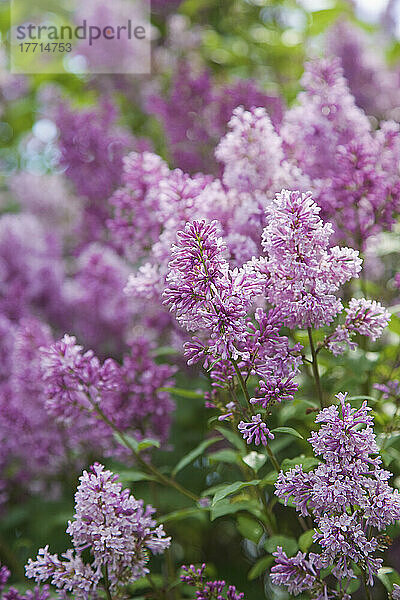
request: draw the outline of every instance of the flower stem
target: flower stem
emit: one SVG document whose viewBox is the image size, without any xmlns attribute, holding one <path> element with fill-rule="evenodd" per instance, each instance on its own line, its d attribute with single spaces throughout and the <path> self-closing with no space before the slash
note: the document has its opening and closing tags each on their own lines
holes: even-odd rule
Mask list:
<svg viewBox="0 0 400 600">
<path fill-rule="evenodd" d="M 129 449 L 141 467 L 156 478 L 160 483 L 176 489 L 178 492 L 196 502 L 199 502 L 199 497 L 179 484 L 177 481 L 166 476 L 150 463 L 145 462 L 137 451 L 132 445 L 129 440 L 119 428 L 108 418 L 97 404 L 92 401 L 88 395 L 89 402 L 90 402 L 94 409 L 103 421 L 116 433 L 117 433 L 123 442 Z"/>
<path fill-rule="evenodd" d="M 106 564 L 103 569 L 104 584 L 104 588 L 106 593 L 107 600 L 113 600 L 110 590 L 110 583 L 108 573 L 108 567 Z"/>
<path fill-rule="evenodd" d="M 362 571 L 362 575 L 363 581 L 366 597 L 367 600 L 372 600 L 372 596 L 371 591 L 367 583 L 366 576 L 364 571 Z"/>
<path fill-rule="evenodd" d="M 325 406 L 322 391 L 320 379 L 319 374 L 317 354 L 315 348 L 312 333 L 311 327 L 307 328 L 312 358 L 312 368 L 316 386 L 318 396 L 321 408 L 322 410 Z"/>
<path fill-rule="evenodd" d="M 278 461 L 277 460 L 269 445 L 266 445 L 266 450 L 275 469 L 278 473 L 281 471 L 281 468 Z"/>
<path fill-rule="evenodd" d="M 245 382 L 235 359 L 231 358 L 231 362 L 234 368 L 239 381 L 240 386 L 247 401 L 250 405 L 250 396 Z"/>
</svg>

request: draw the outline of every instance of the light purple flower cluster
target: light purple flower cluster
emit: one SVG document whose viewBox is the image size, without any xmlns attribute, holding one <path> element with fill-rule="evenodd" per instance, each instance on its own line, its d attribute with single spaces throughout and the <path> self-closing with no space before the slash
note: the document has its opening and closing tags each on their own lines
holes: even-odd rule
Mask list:
<svg viewBox="0 0 400 600">
<path fill-rule="evenodd" d="M 22 594 L 14 587 L 9 587 L 6 592 L 4 589 L 10 576 L 10 572 L 8 568 L 4 565 L 0 567 L 0 600 L 48 600 L 50 596 L 49 586 L 43 586 L 42 588 L 36 587 L 33 591 L 29 590 Z"/>
<path fill-rule="evenodd" d="M 373 430 L 373 418 L 368 414 L 369 408 L 365 401 L 359 409 L 354 409 L 346 400 L 346 394 L 337 394 L 339 406 L 333 405 L 322 410 L 316 418 L 316 423 L 322 423 L 320 430 L 312 433 L 309 440 L 316 456 L 321 457 L 322 463 L 312 471 L 306 473 L 300 464 L 286 473 L 281 472 L 276 483 L 276 495 L 286 501 L 291 499 L 297 511 L 304 516 L 312 516 L 315 523 L 314 541 L 319 543 L 322 551 L 318 554 L 311 553 L 307 561 L 303 555 L 297 566 L 280 551 L 277 555 L 277 565 L 271 569 L 273 583 L 296 586 L 295 577 L 299 578 L 301 585 L 313 588 L 316 580 L 309 577 L 310 569 L 314 569 L 314 575 L 319 577 L 319 570 L 328 567 L 332 567 L 332 573 L 342 584 L 355 577 L 353 567 L 355 563 L 364 571 L 369 585 L 373 585 L 373 579 L 383 561 L 375 555 L 384 548 L 384 540 L 379 533 L 400 518 L 400 494 L 387 483 L 392 474 L 382 468 Z"/>
<path fill-rule="evenodd" d="M 332 231 L 331 225 L 322 221 L 319 215 L 320 209 L 313 201 L 310 193 L 304 194 L 297 191 L 282 190 L 266 209 L 267 223 L 263 233 L 263 247 L 266 254 L 265 258 L 255 259 L 250 263 L 254 270 L 265 274 L 267 279 L 266 294 L 269 301 L 280 309 L 289 327 L 320 327 L 331 322 L 342 309 L 342 304 L 336 295 L 340 286 L 352 278 L 357 276 L 361 269 L 361 261 L 356 250 L 336 246 L 329 249 L 329 242 Z"/>
<path fill-rule="evenodd" d="M 74 111 L 64 102 L 59 103 L 56 112 L 56 123 L 60 133 L 59 139 L 60 165 L 64 167 L 66 176 L 72 181 L 78 194 L 87 198 L 86 202 L 83 221 L 80 236 L 85 240 L 99 240 L 103 234 L 105 222 L 109 214 L 109 208 L 106 201 L 120 183 L 123 165 L 122 160 L 124 155 L 133 145 L 133 139 L 130 133 L 119 128 L 115 124 L 117 116 L 115 106 L 108 100 L 104 100 L 101 104 L 99 110 Z"/>
<path fill-rule="evenodd" d="M 398 71 L 387 66 L 383 52 L 379 55 L 378 44 L 382 41 L 375 38 L 372 46 L 371 41 L 371 35 L 368 35 L 360 28 L 345 20 L 340 20 L 329 31 L 327 37 L 327 47 L 329 52 L 340 58 L 346 80 L 358 106 L 365 110 L 367 114 L 380 118 L 395 118 L 395 112 L 400 103 L 399 90 L 399 75 Z"/>
<path fill-rule="evenodd" d="M 398 172 L 400 133 L 398 125 L 393 122 L 382 123 L 379 130 L 373 131 L 367 116 L 355 105 L 354 98 L 350 93 L 338 59 L 326 59 L 308 63 L 302 80 L 305 90 L 298 97 L 299 105 L 287 111 L 281 129 L 284 147 L 288 157 L 296 162 L 301 171 L 312 179 L 315 197 L 322 210 L 322 215 L 335 223 L 335 241 L 345 241 L 360 249 L 364 249 L 366 240 L 383 229 L 390 229 L 400 208 Z"/>
<path fill-rule="evenodd" d="M 82 347 L 77 345 L 74 337 L 66 335 L 62 340 L 41 349 L 41 373 L 45 385 L 46 409 L 55 418 L 69 428 L 78 428 L 85 432 L 94 445 L 106 452 L 116 451 L 112 428 L 100 418 L 102 414 L 118 429 L 129 433 L 139 440 L 146 436 L 165 442 L 169 433 L 172 412 L 174 405 L 168 393 L 158 389 L 171 386 L 174 369 L 168 365 L 157 365 L 150 356 L 151 346 L 144 338 L 139 339 L 132 345 L 130 354 L 125 355 L 122 365 L 109 358 L 102 364 L 91 350 L 82 353 Z"/>
<path fill-rule="evenodd" d="M 338 355 L 344 352 L 347 347 L 353 349 L 358 345 L 351 339 L 356 333 L 368 337 L 373 341 L 380 337 L 390 321 L 390 313 L 378 302 L 362 298 L 360 299 L 352 298 L 349 303 L 349 307 L 345 309 L 346 315 L 344 324 L 337 327 L 334 332 L 327 337 L 325 344 L 328 349 L 332 351 L 334 355 Z"/>
<path fill-rule="evenodd" d="M 393 589 L 392 596 L 392 600 L 400 600 L 400 585 L 396 584 L 394 584 Z"/>
<path fill-rule="evenodd" d="M 252 417 L 251 422 L 240 421 L 238 425 L 238 429 L 242 435 L 243 439 L 246 439 L 247 444 L 251 444 L 253 441 L 257 446 L 261 444 L 265 446 L 268 444 L 268 439 L 274 439 L 274 434 L 271 433 L 261 418 L 261 414 L 258 413 Z"/>
<path fill-rule="evenodd" d="M 181 580 L 191 586 L 196 588 L 196 600 L 244 600 L 244 594 L 237 591 L 235 586 L 226 584 L 224 580 L 206 581 L 204 576 L 204 572 L 206 568 L 206 564 L 203 564 L 201 567 L 196 569 L 194 565 L 187 566 L 183 564 L 182 569 L 184 573 L 181 576 Z"/>
<path fill-rule="evenodd" d="M 198 73 L 194 72 L 188 62 L 180 61 L 172 79 L 170 93 L 166 99 L 160 94 L 150 96 L 147 107 L 150 112 L 159 116 L 163 123 L 169 148 L 175 164 L 187 172 L 195 172 L 216 173 L 216 164 L 213 158 L 213 151 L 218 141 L 224 134 L 233 110 L 241 104 L 248 109 L 255 107 L 264 107 L 269 110 L 275 123 L 282 119 L 282 100 L 259 89 L 253 81 L 242 81 L 221 87 L 214 85 L 208 71 L 203 70 Z M 191 110 L 186 110 L 189 105 Z"/>
<path fill-rule="evenodd" d="M 142 500 L 137 500 L 117 481 L 118 477 L 96 462 L 91 468 L 91 472 L 83 472 L 75 497 L 75 512 L 74 519 L 68 523 L 67 532 L 71 536 L 73 548 L 66 551 L 60 558 L 49 553 L 48 546 L 40 549 L 36 560 L 29 559 L 26 569 L 26 575 L 39 583 L 51 579 L 51 583 L 59 589 L 72 592 L 75 598 L 85 599 L 97 597 L 96 590 L 99 586 L 109 591 L 119 586 L 133 582 L 148 572 L 149 551 L 153 554 L 163 553 L 170 544 L 170 538 L 166 537 L 162 525 L 157 526 L 151 515 L 156 511 L 150 506 L 145 507 Z M 91 557 L 91 563 L 85 563 L 82 557 L 83 550 L 88 550 Z"/>
</svg>

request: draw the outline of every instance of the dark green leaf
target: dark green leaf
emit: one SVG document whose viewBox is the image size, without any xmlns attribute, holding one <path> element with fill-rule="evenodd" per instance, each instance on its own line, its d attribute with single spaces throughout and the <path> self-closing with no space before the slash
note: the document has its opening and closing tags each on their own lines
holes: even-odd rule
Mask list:
<svg viewBox="0 0 400 600">
<path fill-rule="evenodd" d="M 274 561 L 274 557 L 270 556 L 265 556 L 261 558 L 253 565 L 248 574 L 248 580 L 254 580 L 262 574 L 271 566 Z"/>
<path fill-rule="evenodd" d="M 223 499 L 227 496 L 236 492 L 246 487 L 258 485 L 261 480 L 254 480 L 247 482 L 238 481 L 231 484 L 228 484 L 222 489 L 217 492 L 214 497 L 212 503 L 213 506 Z"/>
<path fill-rule="evenodd" d="M 278 546 L 282 547 L 288 556 L 291 556 L 297 552 L 299 548 L 297 541 L 293 538 L 281 535 L 275 535 L 268 538 L 265 543 L 264 546 L 267 551 L 271 553 L 275 552 Z"/>
<path fill-rule="evenodd" d="M 273 433 L 285 433 L 289 435 L 291 435 L 300 439 L 304 439 L 304 437 L 296 430 L 294 428 L 282 426 L 283 427 L 279 427 L 272 430 Z"/>
<path fill-rule="evenodd" d="M 211 445 L 220 440 L 221 439 L 217 437 L 212 437 L 214 438 L 207 439 L 201 442 L 197 447 L 192 450 L 180 460 L 173 470 L 172 473 L 174 476 L 185 467 L 195 460 L 197 458 Z"/>
</svg>

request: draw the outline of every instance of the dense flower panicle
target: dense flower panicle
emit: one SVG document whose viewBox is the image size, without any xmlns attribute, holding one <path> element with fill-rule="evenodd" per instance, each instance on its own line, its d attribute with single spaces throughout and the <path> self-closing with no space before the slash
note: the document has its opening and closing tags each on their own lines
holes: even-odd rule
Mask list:
<svg viewBox="0 0 400 600">
<path fill-rule="evenodd" d="M 378 302 L 362 298 L 360 299 L 352 298 L 349 303 L 349 307 L 345 309 L 346 315 L 344 324 L 338 326 L 334 332 L 327 337 L 326 344 L 327 348 L 332 351 L 334 355 L 338 355 L 344 352 L 347 347 L 354 349 L 358 346 L 351 338 L 357 333 L 369 337 L 374 341 L 382 335 L 383 331 L 388 325 L 390 318 L 390 313 Z"/>
<path fill-rule="evenodd" d="M 74 337 L 66 335 L 63 339 L 50 346 L 41 349 L 41 373 L 45 384 L 46 410 L 58 420 L 70 428 L 81 428 L 86 434 L 94 447 L 102 448 L 106 453 L 124 451 L 115 447 L 113 430 L 99 418 L 98 409 L 119 429 L 128 432 L 139 440 L 145 437 L 150 437 L 164 443 L 168 437 L 174 405 L 168 392 L 163 392 L 158 388 L 169 387 L 173 384 L 172 376 L 175 369 L 168 365 L 157 364 L 151 357 L 151 346 L 146 339 L 140 338 L 130 344 L 130 352 L 124 356 L 122 365 L 109 358 L 102 364 L 91 350 L 83 352 L 81 346 L 77 345 Z"/>
<path fill-rule="evenodd" d="M 275 130 L 267 113 L 264 108 L 256 108 L 251 111 L 245 111 L 242 106 L 233 110 L 233 115 L 229 123 L 230 132 L 220 141 L 215 153 L 216 158 L 224 164 L 223 180 L 226 186 L 247 192 L 253 192 L 257 190 L 267 191 L 271 187 L 284 158 L 281 140 Z"/>
<path fill-rule="evenodd" d="M 149 558 L 148 551 L 154 554 L 162 553 L 170 544 L 170 538 L 166 537 L 162 525 L 157 526 L 151 515 L 156 511 L 150 506 L 144 506 L 143 501 L 134 499 L 127 488 L 123 490 L 115 475 L 96 462 L 89 472 L 83 471 L 75 498 L 75 518 L 69 522 L 67 530 L 72 539 L 73 549 L 67 550 L 60 559 L 55 555 L 49 554 L 47 546 L 39 551 L 36 561 L 29 559 L 26 569 L 26 575 L 35 579 L 38 583 L 49 579 L 57 588 L 72 591 L 77 598 L 88 598 L 93 596 L 103 576 L 102 567 L 107 569 L 111 590 L 120 584 L 131 583 L 149 572 L 147 565 Z M 88 548 L 92 560 L 90 564 L 85 564 L 81 557 L 81 552 Z"/>
<path fill-rule="evenodd" d="M 285 114 L 281 129 L 281 133 L 288 156 L 297 161 L 299 167 L 313 179 L 335 174 L 335 150 L 339 145 L 343 145 L 351 140 L 362 136 L 370 130 L 370 124 L 366 115 L 356 105 L 353 97 L 350 93 L 338 59 L 322 59 L 306 63 L 303 77 L 301 82 L 306 91 L 300 93 L 298 97 L 299 105 L 292 108 Z"/>
<path fill-rule="evenodd" d="M 234 109 L 241 104 L 246 110 L 255 107 L 265 107 L 270 111 L 274 124 L 282 119 L 282 102 L 280 98 L 264 92 L 252 81 L 240 81 L 220 87 L 213 83 L 210 73 L 205 70 L 196 71 L 187 61 L 180 61 L 173 75 L 168 97 L 158 94 L 150 96 L 147 107 L 150 112 L 159 116 L 163 123 L 169 149 L 175 165 L 190 173 L 201 171 L 208 173 L 219 172 L 213 156 L 213 151 L 219 140 L 226 132 L 226 127 Z M 191 110 L 186 110 L 189 105 Z"/>
<path fill-rule="evenodd" d="M 358 27 L 345 20 L 340 20 L 329 31 L 327 37 L 327 48 L 331 53 L 340 58 L 346 80 L 358 106 L 364 109 L 367 114 L 380 118 L 387 118 L 391 116 L 392 111 L 398 107 L 400 102 L 399 91 L 399 76 L 398 72 L 389 68 L 384 59 L 384 52 L 380 56 L 376 46 L 370 45 L 371 37 Z"/>
<path fill-rule="evenodd" d="M 289 327 L 319 327 L 330 322 L 342 309 L 342 304 L 335 294 L 341 285 L 353 277 L 357 277 L 361 267 L 361 261 L 356 250 L 336 247 L 328 249 L 329 239 L 333 230 L 329 223 L 324 224 L 319 216 L 320 209 L 312 200 L 311 193 L 303 194 L 297 191 L 282 190 L 266 210 L 268 223 L 263 232 L 263 246 L 267 258 L 250 261 L 249 267 L 267 275 L 266 296 L 272 304 L 279 307 Z"/>
<path fill-rule="evenodd" d="M 24 316 L 29 316 L 33 309 L 53 319 L 62 319 L 61 314 L 63 310 L 62 285 L 64 280 L 64 269 L 61 259 L 61 249 L 58 240 L 44 228 L 42 224 L 34 215 L 24 214 L 3 214 L 0 219 L 0 283 L 1 287 L 0 298 L 0 306 L 1 314 L 13 320 L 17 320 Z"/>
<path fill-rule="evenodd" d="M 129 268 L 122 258 L 109 246 L 95 242 L 87 245 L 77 258 L 74 276 L 65 287 L 65 294 L 73 329 L 84 343 L 102 353 L 119 352 L 124 344 L 134 310 L 124 291 L 129 274 Z"/>
<path fill-rule="evenodd" d="M 306 554 L 299 551 L 296 556 L 289 558 L 280 546 L 273 555 L 275 556 L 275 563 L 271 569 L 271 579 L 274 585 L 285 585 L 291 594 L 297 595 L 304 591 L 314 588 L 318 582 L 319 570 L 314 567 L 312 557 L 309 561 L 306 557 Z"/>
<path fill-rule="evenodd" d="M 274 404 L 283 402 L 284 401 L 294 401 L 294 395 L 298 388 L 298 384 L 293 380 L 294 374 L 292 374 L 287 378 L 285 379 L 271 375 L 266 377 L 266 380 L 261 380 L 260 379 L 257 392 L 258 396 L 250 399 L 251 404 L 260 404 L 265 409 L 271 408 Z"/>
<path fill-rule="evenodd" d="M 108 227 L 111 233 L 113 241 L 118 250 L 131 260 L 142 256 L 143 252 L 148 249 L 157 241 L 161 231 L 161 223 L 157 216 L 159 209 L 159 195 L 154 189 L 158 189 L 159 181 L 168 175 L 169 170 L 165 162 L 158 156 L 149 152 L 141 153 L 131 153 L 124 158 L 123 177 L 124 187 L 118 189 L 111 198 L 110 202 L 113 207 L 113 216 L 108 221 Z"/>
<path fill-rule="evenodd" d="M 64 103 L 58 105 L 56 122 L 60 135 L 61 165 L 65 167 L 65 173 L 75 185 L 78 194 L 85 196 L 90 200 L 95 201 L 107 199 L 120 181 L 123 166 L 122 159 L 124 154 L 133 141 L 128 133 L 118 129 L 114 124 L 117 116 L 115 108 L 110 101 L 103 101 L 99 111 L 86 111 L 76 112 Z"/>
<path fill-rule="evenodd" d="M 312 433 L 309 440 L 316 456 L 324 460 L 315 469 L 307 473 L 299 465 L 286 473 L 280 472 L 276 486 L 276 495 L 286 501 L 291 498 L 298 512 L 305 516 L 312 515 L 316 526 L 314 538 L 322 548 L 321 554 L 313 556 L 313 564 L 318 568 L 333 566 L 332 574 L 339 579 L 354 576 L 353 563 L 358 563 L 365 569 L 369 584 L 373 586 L 373 578 L 382 564 L 382 559 L 375 556 L 376 551 L 381 550 L 379 538 L 374 532 L 381 531 L 400 518 L 400 494 L 387 483 L 392 474 L 382 468 L 374 433 L 372 428 L 373 420 L 365 401 L 359 409 L 352 408 L 346 401 L 346 395 L 338 393 L 339 407 L 334 405 L 322 410 L 316 418 L 316 423 L 322 423 L 320 430 Z"/>
<path fill-rule="evenodd" d="M 187 566 L 182 564 L 183 573 L 180 580 L 196 588 L 196 600 L 244 600 L 244 594 L 237 591 L 235 586 L 227 584 L 223 580 L 207 581 L 205 579 L 204 572 L 206 568 L 206 564 L 203 563 L 201 567 L 196 569 L 194 565 Z"/>
<path fill-rule="evenodd" d="M 260 445 L 260 443 L 265 446 L 268 445 L 268 439 L 274 439 L 274 435 L 270 431 L 262 420 L 261 416 L 259 413 L 251 417 L 252 418 L 251 422 L 240 421 L 238 425 L 238 429 L 248 444 L 250 444 L 254 441 L 255 445 Z"/>
</svg>

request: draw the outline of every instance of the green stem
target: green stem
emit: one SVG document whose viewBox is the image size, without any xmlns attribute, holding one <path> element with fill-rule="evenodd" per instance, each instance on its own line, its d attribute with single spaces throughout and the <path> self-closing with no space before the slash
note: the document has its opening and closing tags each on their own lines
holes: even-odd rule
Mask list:
<svg viewBox="0 0 400 600">
<path fill-rule="evenodd" d="M 230 358 L 231 362 L 234 368 L 239 381 L 240 386 L 247 401 L 250 405 L 250 396 L 248 392 L 247 387 L 239 368 L 237 363 L 234 358 Z"/>
<path fill-rule="evenodd" d="M 317 356 L 313 340 L 311 327 L 307 328 L 312 358 L 312 368 L 316 386 L 318 396 L 321 408 L 323 409 L 325 406 L 322 391 L 320 379 L 319 375 L 318 362 Z"/>
<path fill-rule="evenodd" d="M 92 401 L 88 394 L 89 403 L 90 402 L 94 409 L 104 422 L 116 433 L 117 433 L 123 442 L 129 449 L 142 468 L 151 474 L 162 484 L 172 487 L 182 494 L 194 501 L 198 502 L 200 498 L 193 493 L 182 486 L 174 480 L 164 475 L 155 467 L 150 463 L 145 462 L 140 455 L 132 445 L 127 437 L 119 429 L 104 413 L 98 405 Z"/>
<path fill-rule="evenodd" d="M 367 583 L 365 572 L 363 570 L 362 575 L 362 577 L 365 591 L 366 597 L 367 600 L 372 600 L 372 596 L 371 591 Z"/>
<path fill-rule="evenodd" d="M 108 573 L 108 567 L 106 564 L 103 569 L 104 584 L 104 588 L 106 593 L 107 600 L 113 600 L 110 590 L 110 583 Z"/>
<path fill-rule="evenodd" d="M 266 447 L 266 449 L 268 454 L 273 465 L 275 469 L 278 473 L 281 471 L 281 468 L 274 454 L 268 444 Z"/>
</svg>

